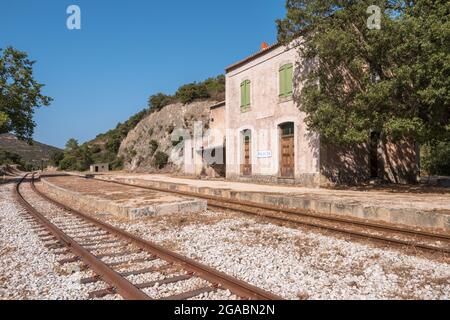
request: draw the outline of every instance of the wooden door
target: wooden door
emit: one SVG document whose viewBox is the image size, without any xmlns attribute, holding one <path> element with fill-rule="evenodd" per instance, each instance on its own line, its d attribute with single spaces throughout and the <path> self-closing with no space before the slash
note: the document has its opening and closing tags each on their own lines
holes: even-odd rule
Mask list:
<svg viewBox="0 0 450 320">
<path fill-rule="evenodd" d="M 280 176 L 283 178 L 293 178 L 295 171 L 295 146 L 294 123 L 288 123 L 279 127 L 281 132 L 280 139 Z"/>
<path fill-rule="evenodd" d="M 283 136 L 281 139 L 281 177 L 294 177 L 294 136 L 292 135 L 290 136 Z"/>
<path fill-rule="evenodd" d="M 252 173 L 251 153 L 251 142 L 250 135 L 249 137 L 248 135 L 244 137 L 244 161 L 242 167 L 242 174 L 245 176 L 250 176 Z"/>
</svg>

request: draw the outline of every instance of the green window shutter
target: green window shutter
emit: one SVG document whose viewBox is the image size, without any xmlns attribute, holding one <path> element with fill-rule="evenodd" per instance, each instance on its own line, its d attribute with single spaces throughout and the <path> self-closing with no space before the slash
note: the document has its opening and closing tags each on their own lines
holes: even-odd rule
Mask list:
<svg viewBox="0 0 450 320">
<path fill-rule="evenodd" d="M 286 97 L 290 96 L 293 92 L 293 64 L 287 64 L 283 66 L 282 66 L 279 71 L 280 91 L 280 97 Z"/>
<path fill-rule="evenodd" d="M 285 94 L 288 95 L 292 95 L 293 91 L 293 64 L 289 64 L 286 68 L 286 89 Z"/>
<path fill-rule="evenodd" d="M 250 83 L 251 83 L 248 79 L 246 82 L 246 91 L 245 89 L 246 96 L 246 100 L 245 98 L 246 103 L 245 106 L 249 106 L 250 104 L 250 99 L 251 101 L 250 96 L 251 98 L 250 93 L 251 95 L 250 88 Z"/>
<path fill-rule="evenodd" d="M 245 99 L 246 95 L 245 90 L 245 86 L 246 82 L 245 81 L 241 83 L 241 107 L 245 106 Z"/>
<path fill-rule="evenodd" d="M 282 66 L 279 71 L 279 96 L 284 96 L 285 84 L 285 66 Z"/>
<path fill-rule="evenodd" d="M 248 80 L 246 80 L 241 83 L 241 109 L 243 112 L 248 111 L 250 104 L 250 83 L 252 83 Z"/>
</svg>

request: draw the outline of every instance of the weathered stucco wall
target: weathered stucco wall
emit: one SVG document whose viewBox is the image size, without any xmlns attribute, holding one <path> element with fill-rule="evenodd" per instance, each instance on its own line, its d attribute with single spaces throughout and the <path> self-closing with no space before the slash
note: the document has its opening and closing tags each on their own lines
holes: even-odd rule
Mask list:
<svg viewBox="0 0 450 320">
<path fill-rule="evenodd" d="M 354 184 L 367 181 L 370 177 L 370 150 L 368 144 L 363 144 L 345 147 L 322 143 L 320 155 L 321 186 L 330 186 L 336 184 Z"/>
<path fill-rule="evenodd" d="M 388 139 L 383 139 L 379 141 L 377 150 L 378 158 L 378 173 L 377 177 L 371 177 L 370 164 L 370 149 L 369 144 L 362 144 L 345 147 L 340 146 L 328 145 L 322 142 L 320 156 L 321 186 L 327 186 L 338 184 L 357 184 L 368 181 L 372 178 L 379 178 L 387 182 L 400 184 L 415 183 L 419 180 L 419 148 L 415 143 L 406 141 L 393 142 Z"/>
<path fill-rule="evenodd" d="M 209 122 L 210 130 L 209 140 L 208 143 L 209 147 L 218 146 L 222 146 L 224 142 L 225 138 L 226 125 L 225 120 L 225 106 L 221 106 L 223 107 L 212 108 L 210 112 L 210 124 Z"/>
<path fill-rule="evenodd" d="M 379 177 L 392 183 L 406 184 L 407 183 L 418 183 L 420 172 L 420 155 L 419 146 L 415 143 L 411 141 L 404 141 L 406 140 L 395 142 L 389 140 L 391 139 L 386 139 L 380 146 L 379 150 L 380 156 L 380 166 L 382 170 Z"/>
<path fill-rule="evenodd" d="M 307 185 L 319 185 L 319 140 L 317 136 L 308 132 L 304 123 L 305 114 L 300 112 L 297 106 L 292 99 L 279 99 L 279 68 L 288 63 L 294 63 L 294 75 L 298 70 L 298 61 L 299 57 L 296 48 L 287 48 L 281 46 L 227 73 L 226 78 L 226 121 L 227 179 L 238 179 L 242 176 L 240 166 L 243 161 L 243 153 L 242 149 L 243 139 L 240 133 L 244 130 L 251 130 L 252 134 L 251 152 L 253 166 L 252 170 L 253 178 L 257 180 L 272 181 L 279 176 L 280 166 L 280 140 L 278 126 L 286 122 L 293 122 L 295 126 L 295 182 Z M 251 80 L 251 106 L 248 112 L 242 113 L 240 106 L 241 93 L 240 85 L 245 80 Z M 272 156 L 261 158 L 257 157 L 257 151 L 270 151 Z"/>
</svg>

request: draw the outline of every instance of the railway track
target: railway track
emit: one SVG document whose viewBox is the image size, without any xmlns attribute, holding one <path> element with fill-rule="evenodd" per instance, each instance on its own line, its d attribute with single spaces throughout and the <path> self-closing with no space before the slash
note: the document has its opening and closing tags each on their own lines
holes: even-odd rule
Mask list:
<svg viewBox="0 0 450 320">
<path fill-rule="evenodd" d="M 42 240 L 47 242 L 46 246 L 56 254 L 66 257 L 58 262 L 62 264 L 81 262 L 85 269 L 90 269 L 95 275 L 81 279 L 81 284 L 90 284 L 102 281 L 106 284 L 106 288 L 90 292 L 89 297 L 94 298 L 99 298 L 116 293 L 126 299 L 139 300 L 149 300 L 154 298 L 145 290 L 151 288 L 162 288 L 166 285 L 177 285 L 191 280 L 196 288 L 179 291 L 173 294 L 159 296 L 155 298 L 169 300 L 183 300 L 197 297 L 207 293 L 228 290 L 233 294 L 241 299 L 264 300 L 280 300 L 280 297 L 246 283 L 143 239 L 70 208 L 48 197 L 34 187 L 34 173 L 29 180 L 28 174 L 23 176 L 16 185 L 15 190 L 17 199 L 26 210 L 29 215 L 28 220 L 36 224 L 35 230 L 39 232 Z M 34 196 L 59 208 L 58 214 L 37 209 L 32 200 Z M 130 276 L 148 276 L 151 280 L 135 283 L 130 280 Z M 27 196 L 21 191 L 25 183 L 29 183 L 33 194 Z"/>
<path fill-rule="evenodd" d="M 317 213 L 305 210 L 299 210 L 280 207 L 237 200 L 182 191 L 171 190 L 164 188 L 153 187 L 136 185 L 118 181 L 107 180 L 99 179 L 102 181 L 122 185 L 162 192 L 205 199 L 208 203 L 208 207 L 212 209 L 225 209 L 262 217 L 275 221 L 286 223 L 291 223 L 344 234 L 359 238 L 368 239 L 386 244 L 406 246 L 433 252 L 440 252 L 446 254 L 450 254 L 450 234 L 436 233 L 423 230 L 416 230 L 411 228 L 371 222 Z"/>
</svg>

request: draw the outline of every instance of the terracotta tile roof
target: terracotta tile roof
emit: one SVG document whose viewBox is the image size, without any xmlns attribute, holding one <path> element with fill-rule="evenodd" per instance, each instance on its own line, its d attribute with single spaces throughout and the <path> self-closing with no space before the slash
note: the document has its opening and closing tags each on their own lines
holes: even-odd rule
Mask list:
<svg viewBox="0 0 450 320">
<path fill-rule="evenodd" d="M 281 46 L 282 44 L 277 42 L 277 43 L 271 45 L 265 49 L 261 50 L 254 54 L 238 62 L 231 65 L 225 69 L 227 73 L 251 61 L 258 58 L 275 49 Z"/>
</svg>

